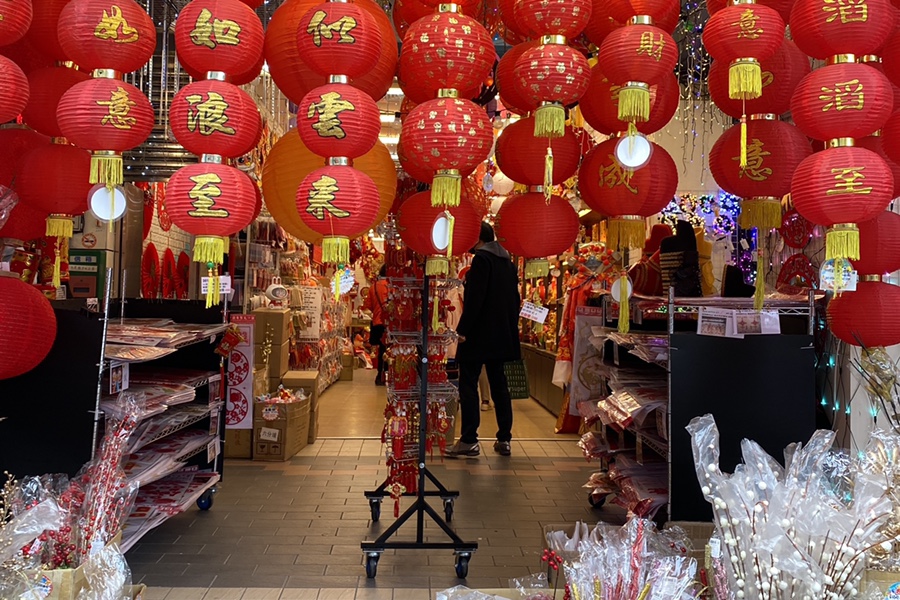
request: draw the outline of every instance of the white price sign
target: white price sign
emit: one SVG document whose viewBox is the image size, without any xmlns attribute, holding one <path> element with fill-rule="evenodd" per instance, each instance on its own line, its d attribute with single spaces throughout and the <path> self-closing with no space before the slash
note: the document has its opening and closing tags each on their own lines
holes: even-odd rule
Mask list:
<svg viewBox="0 0 900 600">
<path fill-rule="evenodd" d="M 279 439 L 280 429 L 266 428 L 264 427 L 259 429 L 259 436 L 260 440 L 265 441 L 277 442 Z"/>
<path fill-rule="evenodd" d="M 232 290 L 232 281 L 230 276 L 220 276 L 219 279 L 220 294 L 229 294 Z M 201 277 L 201 293 L 206 294 L 208 293 L 210 277 Z"/>
<path fill-rule="evenodd" d="M 549 313 L 549 309 L 526 301 L 523 306 L 520 312 L 520 317 L 534 321 L 541 324 L 544 323 Z"/>
<path fill-rule="evenodd" d="M 213 462 L 219 453 L 219 439 L 216 439 L 209 442 L 207 446 L 207 463 Z"/>
</svg>

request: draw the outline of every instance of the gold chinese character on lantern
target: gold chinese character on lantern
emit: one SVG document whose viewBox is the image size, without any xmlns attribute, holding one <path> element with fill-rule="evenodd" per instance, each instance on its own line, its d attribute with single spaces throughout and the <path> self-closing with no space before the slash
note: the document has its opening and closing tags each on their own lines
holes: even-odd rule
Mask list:
<svg viewBox="0 0 900 600">
<path fill-rule="evenodd" d="M 214 208 L 215 202 L 222 194 L 222 189 L 217 185 L 223 182 L 217 173 L 205 173 L 190 177 L 190 180 L 195 184 L 188 194 L 194 210 L 188 212 L 188 216 L 197 217 L 224 218 L 229 217 L 229 213 L 226 209 L 220 208 Z"/>
<path fill-rule="evenodd" d="M 349 33 L 359 25 L 355 18 L 346 15 L 334 22 L 330 24 L 325 23 L 327 12 L 319 10 L 314 14 L 306 30 L 308 34 L 312 35 L 314 45 L 320 47 L 323 39 L 333 40 L 334 34 L 338 34 L 337 43 L 343 43 L 350 44 L 355 43 L 355 38 Z"/>
<path fill-rule="evenodd" d="M 604 185 L 609 188 L 613 188 L 620 185 L 633 194 L 637 194 L 639 190 L 631 184 L 633 172 L 624 170 L 614 156 L 611 154 L 608 156 L 610 164 L 602 168 L 600 175 L 600 187 Z"/>
<path fill-rule="evenodd" d="M 196 45 L 214 49 L 219 45 L 236 46 L 240 44 L 240 35 L 242 28 L 235 20 L 227 20 L 214 19 L 212 13 L 204 7 L 200 13 L 193 29 L 190 33 L 191 40 Z"/>
<path fill-rule="evenodd" d="M 346 111 L 354 111 L 355 107 L 350 101 L 346 100 L 337 92 L 328 92 L 320 96 L 320 101 L 310 105 L 307 112 L 307 118 L 312 118 L 318 114 L 318 121 L 311 126 L 318 132 L 319 137 L 333 137 L 337 139 L 342 139 L 346 137 L 346 133 L 342 128 L 342 123 L 339 117 L 340 113 Z"/>
<path fill-rule="evenodd" d="M 765 144 L 761 140 L 754 138 L 747 146 L 747 165 L 741 168 L 739 176 L 748 178 L 754 181 L 765 181 L 773 172 L 772 168 L 764 166 L 764 158 L 772 153 L 763 149 Z M 740 156 L 731 158 L 735 161 L 740 161 Z"/>
<path fill-rule="evenodd" d="M 833 88 L 822 86 L 819 100 L 825 102 L 821 112 L 826 112 L 832 108 L 837 111 L 848 110 L 863 110 L 865 102 L 864 88 L 862 83 L 858 79 L 854 79 L 844 82 L 838 82 L 834 84 Z"/>
<path fill-rule="evenodd" d="M 834 188 L 827 190 L 825 195 L 862 194 L 870 194 L 873 188 L 870 186 L 861 185 L 865 181 L 864 166 L 859 167 L 833 168 L 831 170 L 835 180 Z"/>
<path fill-rule="evenodd" d="M 217 132 L 229 135 L 235 135 L 235 128 L 227 126 L 228 118 L 226 111 L 230 106 L 219 93 L 209 91 L 205 100 L 201 94 L 187 95 L 186 100 L 191 107 L 187 115 L 188 121 L 187 127 L 190 132 L 199 131 L 200 135 L 208 136 Z"/>
<path fill-rule="evenodd" d="M 95 37 L 102 40 L 111 40 L 117 43 L 133 43 L 139 40 L 139 34 L 137 29 L 130 26 L 122 15 L 122 11 L 120 7 L 116 5 L 112 5 L 110 11 L 104 10 L 101 19 L 95 28 L 94 33 Z"/>
<path fill-rule="evenodd" d="M 731 25 L 738 28 L 738 33 L 737 37 L 740 39 L 758 39 L 764 31 L 758 24 L 759 17 L 754 12 L 751 8 L 746 8 L 741 14 L 738 20 L 732 23 Z"/>
<path fill-rule="evenodd" d="M 652 31 L 646 31 L 641 34 L 637 54 L 646 54 L 657 61 L 661 60 L 663 51 L 665 46 L 665 40 L 662 32 L 656 37 Z"/>
<path fill-rule="evenodd" d="M 97 105 L 106 107 L 108 112 L 101 120 L 101 125 L 112 125 L 114 128 L 122 130 L 130 130 L 137 122 L 136 117 L 130 117 L 131 108 L 137 104 L 131 100 L 126 89 L 120 86 L 117 89 L 112 91 L 110 95 L 110 100 L 106 101 L 96 100 Z"/>
<path fill-rule="evenodd" d="M 867 22 L 868 18 L 868 8 L 865 0 L 823 0 L 822 12 L 830 13 L 826 20 L 827 23 L 831 23 L 839 17 L 842 24 L 857 22 Z"/>
<path fill-rule="evenodd" d="M 314 182 L 308 196 L 308 205 L 306 212 L 313 216 L 318 220 L 325 220 L 327 213 L 336 218 L 345 218 L 350 216 L 350 213 L 333 205 L 335 198 L 335 193 L 339 191 L 336 179 L 326 175 L 322 175 L 319 180 Z"/>
</svg>

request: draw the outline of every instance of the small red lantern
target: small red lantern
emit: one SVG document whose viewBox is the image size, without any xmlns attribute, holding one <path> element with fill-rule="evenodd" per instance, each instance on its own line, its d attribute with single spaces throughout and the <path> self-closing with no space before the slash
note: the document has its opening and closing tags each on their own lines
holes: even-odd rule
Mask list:
<svg viewBox="0 0 900 600">
<path fill-rule="evenodd" d="M 900 164 L 900 106 L 898 109 L 889 117 L 882 130 L 882 136 L 883 149 L 889 159 Z"/>
<path fill-rule="evenodd" d="M 796 170 L 792 181 L 791 192 L 793 203 L 798 212 L 813 223 L 830 228 L 826 236 L 826 259 L 839 258 L 859 259 L 859 234 L 855 224 L 876 217 L 888 204 L 892 198 L 893 186 L 893 177 L 890 169 L 882 158 L 870 150 L 850 146 L 830 148 L 812 155 L 803 161 Z"/>
<path fill-rule="evenodd" d="M 17 0 L 13 2 L 9 2 L 4 6 L 2 14 L 3 18 L 0 22 L 0 46 L 5 46 L 19 41 L 24 37 L 32 23 L 33 15 L 33 11 L 32 0 Z"/>
<path fill-rule="evenodd" d="M 861 275 L 884 275 L 900 269 L 900 215 L 889 210 L 885 210 L 873 219 L 858 224 L 860 235 L 860 258 L 853 261 L 854 266 Z"/>
<path fill-rule="evenodd" d="M 615 159 L 616 139 L 610 139 L 598 145 L 585 157 L 579 170 L 579 188 L 583 200 L 592 209 L 610 217 L 607 242 L 609 248 L 643 248 L 646 236 L 646 226 L 645 219 L 657 213 L 667 206 L 674 196 L 678 186 L 678 170 L 673 160 L 666 150 L 653 143 L 649 164 L 635 171 L 625 170 Z"/>
<path fill-rule="evenodd" d="M 611 84 L 601 71 L 598 64 L 592 68 L 591 81 L 588 90 L 578 105 L 584 118 L 594 129 L 605 135 L 610 135 L 628 130 L 628 123 L 618 120 L 618 93 L 620 86 Z M 680 89 L 676 75 L 664 76 L 657 84 L 650 86 L 650 115 L 648 120 L 634 124 L 637 130 L 646 135 L 652 134 L 666 126 L 674 115 L 679 105 L 680 97 Z"/>
<path fill-rule="evenodd" d="M 156 46 L 156 31 L 153 21 L 143 8 L 133 0 L 119 0 L 112 3 L 108 0 L 71 0 L 60 13 L 60 22 L 65 25 L 59 28 L 59 43 L 67 56 L 84 70 L 109 69 L 125 73 L 136 71 L 151 59 Z"/>
<path fill-rule="evenodd" d="M 868 348 L 893 346 L 900 343 L 900 314 L 896 309 L 900 300 L 900 287 L 876 280 L 858 282 L 856 290 L 852 292 L 844 292 L 830 301 L 827 312 L 829 329 L 838 339 L 855 346 L 864 346 Z"/>
<path fill-rule="evenodd" d="M 557 43 L 548 43 L 526 50 L 516 62 L 514 69 L 514 75 L 518 91 L 534 103 L 540 103 L 535 112 L 535 136 L 549 138 L 561 137 L 564 133 L 565 123 L 565 106 L 577 102 L 584 94 L 589 84 L 590 67 L 583 55 L 571 47 Z"/>
<path fill-rule="evenodd" d="M 425 17 L 432 15 L 434 11 L 432 7 L 427 6 L 418 0 L 396 0 L 393 5 L 391 13 L 392 22 L 399 38 L 403 40 L 407 32 L 412 24 Z"/>
<path fill-rule="evenodd" d="M 559 196 L 553 194 L 548 202 L 542 193 L 525 193 L 508 197 L 498 212 L 495 221 L 495 230 L 498 241 L 512 254 L 526 258 L 525 278 L 543 277 L 549 275 L 549 264 L 547 257 L 563 253 L 576 241 L 580 227 L 578 216 L 571 204 Z"/>
<path fill-rule="evenodd" d="M 0 381 L 25 374 L 36 367 L 46 358 L 53 346 L 57 332 L 57 324 L 54 311 L 47 298 L 36 288 L 18 279 L 10 277 L 0 277 Z"/>
<path fill-rule="evenodd" d="M 328 84 L 312 90 L 299 105 L 297 120 L 299 134 L 305 145 L 316 154 L 323 156 L 339 156 L 353 159 L 361 156 L 370 150 L 378 140 L 381 128 L 379 107 L 367 94 L 347 84 Z"/>
<path fill-rule="evenodd" d="M 257 141 L 261 121 L 256 104 L 248 94 L 233 84 L 214 80 L 197 81 L 182 88 L 174 97 L 170 109 L 170 124 L 175 138 L 189 152 L 199 155 L 214 153 L 231 159 L 243 154 Z"/>
<path fill-rule="evenodd" d="M 500 58 L 496 70 L 496 81 L 500 99 L 504 106 L 518 114 L 523 115 L 536 109 L 538 104 L 520 90 L 515 78 L 514 69 L 517 62 L 522 55 L 529 50 L 538 46 L 540 42 L 526 42 L 512 47 Z"/>
<path fill-rule="evenodd" d="M 397 227 L 401 238 L 408 247 L 419 254 L 429 257 L 426 263 L 426 272 L 430 275 L 446 274 L 449 270 L 447 256 L 459 256 L 469 251 L 478 241 L 481 219 L 472 203 L 465 196 L 458 205 L 450 208 L 435 206 L 430 191 L 416 193 L 404 201 L 397 216 Z M 448 242 L 446 247 L 437 247 L 435 241 Z"/>
<path fill-rule="evenodd" d="M 27 128 L 15 126 L 8 126 L 0 129 L 0 185 L 11 187 L 20 180 L 25 157 L 32 150 L 50 144 L 50 138 Z"/>
<path fill-rule="evenodd" d="M 179 12 L 175 30 L 175 39 L 180 60 L 193 71 L 198 73 L 219 72 L 234 75 L 250 71 L 257 63 L 262 52 L 264 36 L 263 28 L 259 18 L 251 8 L 239 0 L 193 0 Z"/>
<path fill-rule="evenodd" d="M 580 157 L 580 144 L 573 130 L 567 126 L 564 137 L 553 140 L 551 145 L 553 158 L 552 167 L 552 176 L 548 182 L 545 171 L 545 158 L 548 140 L 534 137 L 534 117 L 528 117 L 512 123 L 505 128 L 496 143 L 495 159 L 500 170 L 513 181 L 529 186 L 545 186 L 558 185 L 571 177 L 577 170 Z"/>
<path fill-rule="evenodd" d="M 867 0 L 859 2 L 833 2 L 821 0 L 796 0 L 793 6 L 790 19 L 792 39 L 805 54 L 818 59 L 824 59 L 843 54 L 854 54 L 858 55 L 879 54 L 878 50 L 882 47 L 894 28 L 894 9 L 889 0 Z"/>
<path fill-rule="evenodd" d="M 305 177 L 297 191 L 297 209 L 304 224 L 322 235 L 323 262 L 346 265 L 349 261 L 349 240 L 366 232 L 374 225 L 379 206 L 377 187 L 369 176 L 352 167 L 340 165 L 329 165 L 314 171 Z"/>
<path fill-rule="evenodd" d="M 300 54 L 305 62 L 316 72 L 321 75 L 339 74 L 349 77 L 359 77 L 374 67 L 377 62 L 381 44 L 381 33 L 377 24 L 368 12 L 355 4 L 343 2 L 327 2 L 310 8 L 301 20 L 297 32 L 297 42 Z"/>
<path fill-rule="evenodd" d="M 521 14 L 516 8 L 516 0 L 498 0 L 498 8 L 502 22 L 508 32 L 514 36 L 523 39 L 528 37 L 525 25 L 520 19 Z"/>
<path fill-rule="evenodd" d="M 514 9 L 517 14 L 517 23 L 523 27 L 526 34 L 534 38 L 539 38 L 546 35 L 559 35 L 569 39 L 577 37 L 585 28 L 590 20 L 593 7 L 591 0 L 515 0 Z"/>
<path fill-rule="evenodd" d="M 14 119 L 23 112 L 29 98 L 29 87 L 28 80 L 25 75 L 15 62 L 4 56 L 0 56 L 0 89 L 4 90 L 0 98 L 0 122 L 6 122 Z"/>
<path fill-rule="evenodd" d="M 799 84 L 791 102 L 791 111 L 794 122 L 807 135 L 818 140 L 827 140 L 839 138 L 860 138 L 868 136 L 883 127 L 891 113 L 893 94 L 890 83 L 882 73 L 865 64 L 849 63 L 829 64 L 808 74 Z"/>
<path fill-rule="evenodd" d="M 40 133 L 53 137 L 63 137 L 57 118 L 57 109 L 61 98 L 66 92 L 77 84 L 90 79 L 89 75 L 83 72 L 64 67 L 46 67 L 32 72 L 28 76 L 30 95 L 29 101 L 23 112 L 23 119 L 25 123 Z"/>
<path fill-rule="evenodd" d="M 795 0 L 758 0 L 756 4 L 767 6 L 777 11 L 785 24 L 789 24 L 791 9 Z M 707 0 L 707 9 L 710 17 L 726 7 L 728 4 L 727 0 Z"/>
<path fill-rule="evenodd" d="M 672 12 L 679 13 L 680 3 L 673 0 L 608 0 L 606 9 L 617 22 L 627 23 L 637 16 L 648 17 L 668 31 L 674 30 L 674 23 L 671 28 L 663 27 L 662 23 L 669 24 Z"/>
<path fill-rule="evenodd" d="M 893 84 L 900 85 L 900 32 L 895 31 L 890 36 L 884 46 L 879 52 L 883 71 Z M 895 110 L 900 110 L 900 106 L 895 106 Z"/>
</svg>

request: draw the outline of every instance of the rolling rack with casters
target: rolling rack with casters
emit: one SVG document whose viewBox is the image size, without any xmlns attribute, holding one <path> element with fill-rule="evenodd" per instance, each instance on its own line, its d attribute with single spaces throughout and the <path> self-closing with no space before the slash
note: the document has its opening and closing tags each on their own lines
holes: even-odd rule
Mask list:
<svg viewBox="0 0 900 600">
<path fill-rule="evenodd" d="M 456 556 L 455 568 L 458 578 L 467 577 L 469 561 L 478 547 L 477 543 L 463 541 L 447 524 L 452 520 L 454 503 L 460 492 L 448 490 L 426 466 L 429 405 L 429 387 L 432 393 L 443 391 L 443 384 L 429 386 L 429 347 L 438 336 L 429 336 L 429 321 L 428 298 L 431 290 L 429 276 L 424 275 L 422 282 L 421 334 L 391 334 L 392 341 L 417 345 L 418 388 L 402 392 L 390 391 L 405 397 L 401 400 L 417 406 L 418 414 L 426 417 L 416 419 L 418 425 L 409 433 L 416 447 L 403 455 L 415 463 L 417 484 L 414 492 L 404 492 L 399 496 L 415 498 L 413 502 L 376 540 L 361 542 L 361 548 L 365 556 L 365 570 L 368 578 L 376 578 L 378 561 L 385 550 L 452 550 Z M 387 479 L 376 490 L 364 492 L 371 509 L 373 523 L 379 521 L 383 497 L 391 495 Z M 450 541 L 430 542 L 425 540 L 425 518 L 428 514 Z M 414 541 L 389 541 L 407 521 L 416 517 L 416 537 Z M 435 497 L 442 499 L 444 511 L 444 518 L 426 500 Z M 425 489 L 427 481 L 437 489 L 429 491 Z M 452 385 L 446 384 L 447 392 L 456 390 Z"/>
</svg>

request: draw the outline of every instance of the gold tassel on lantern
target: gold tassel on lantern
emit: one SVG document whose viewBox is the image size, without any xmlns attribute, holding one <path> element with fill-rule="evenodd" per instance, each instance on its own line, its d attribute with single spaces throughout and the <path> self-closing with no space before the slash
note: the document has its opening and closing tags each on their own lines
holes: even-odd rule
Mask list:
<svg viewBox="0 0 900 600">
<path fill-rule="evenodd" d="M 753 58 L 741 58 L 732 62 L 729 69 L 729 98 L 732 99 L 750 100 L 758 98 L 762 95 L 762 85 L 761 68 L 759 62 Z"/>
<path fill-rule="evenodd" d="M 546 138 L 556 138 L 563 137 L 565 133 L 565 109 L 561 104 L 548 102 L 544 102 L 535 110 L 535 124 L 534 133 L 535 137 Z"/>
<path fill-rule="evenodd" d="M 432 303 L 433 305 L 431 329 L 433 333 L 437 333 L 440 329 L 439 308 L 440 310 L 440 299 L 436 290 Z"/>
<path fill-rule="evenodd" d="M 429 256 L 426 261 L 426 267 L 425 271 L 427 276 L 445 276 L 449 274 L 449 260 L 443 256 Z"/>
<path fill-rule="evenodd" d="M 765 252 L 764 245 L 765 241 L 761 239 L 757 251 L 757 270 L 754 295 L 754 309 L 758 311 L 762 310 L 764 306 L 765 296 Z M 762 230 L 758 230 L 757 237 L 761 237 Z"/>
<path fill-rule="evenodd" d="M 459 170 L 441 170 L 437 171 L 433 180 L 431 191 L 432 206 L 438 207 L 442 206 L 451 207 L 455 207 L 459 205 L 461 196 L 461 176 Z"/>
<path fill-rule="evenodd" d="M 218 271 L 218 265 L 210 262 L 211 263 L 207 263 L 208 269 L 208 285 L 206 297 L 206 307 L 209 308 L 217 304 L 221 301 L 220 282 Z"/>
<path fill-rule="evenodd" d="M 644 218 L 636 215 L 624 215 L 608 220 L 607 241 L 608 248 L 643 248 L 645 243 L 646 235 L 646 228 Z"/>
<path fill-rule="evenodd" d="M 552 197 L 552 193 L 554 162 L 552 148 L 548 145 L 545 157 L 544 179 L 543 182 L 545 201 L 549 204 Z"/>
<path fill-rule="evenodd" d="M 761 231 L 767 231 L 781 227 L 782 221 L 782 209 L 780 199 L 775 197 L 758 197 L 744 199 L 741 203 L 740 226 L 745 229 L 757 228 Z"/>
<path fill-rule="evenodd" d="M 634 81 L 625 83 L 627 84 L 618 90 L 618 116 L 619 120 L 631 123 L 648 121 L 650 114 L 650 95 L 649 84 Z"/>
<path fill-rule="evenodd" d="M 73 218 L 67 215 L 52 214 L 47 217 L 45 233 L 49 237 L 53 237 L 57 238 L 55 259 L 52 280 L 52 285 L 57 288 L 61 286 L 61 261 L 60 238 L 70 238 L 74 235 Z"/>
<path fill-rule="evenodd" d="M 323 250 L 322 259 L 324 263 L 331 264 L 345 264 L 350 262 L 350 249 L 349 238 L 337 236 L 335 237 L 327 237 L 323 238 L 322 245 Z"/>
<path fill-rule="evenodd" d="M 194 262 L 205 263 L 208 270 L 208 283 L 206 301 L 207 308 L 219 304 L 221 297 L 218 271 L 218 267 L 224 260 L 226 238 L 215 236 L 198 236 L 195 241 L 193 256 Z"/>
<path fill-rule="evenodd" d="M 451 213 L 449 211 L 445 211 L 445 216 L 448 222 L 448 241 L 446 253 L 446 257 L 448 261 L 452 258 L 453 252 L 453 239 L 455 224 L 455 216 Z"/>
<path fill-rule="evenodd" d="M 545 258 L 537 258 L 526 260 L 524 274 L 526 279 L 531 279 L 545 277 L 549 274 L 550 268 L 549 260 Z"/>
<path fill-rule="evenodd" d="M 97 151 L 92 154 L 89 182 L 93 184 L 104 184 L 111 189 L 116 186 L 124 183 L 123 166 L 122 155 L 109 151 Z"/>
<path fill-rule="evenodd" d="M 627 273 L 624 269 L 620 272 L 619 285 L 619 297 L 618 302 L 619 306 L 618 325 L 617 329 L 619 333 L 625 334 L 630 331 L 630 301 L 628 295 L 628 282 Z"/>
<path fill-rule="evenodd" d="M 748 166 L 747 145 L 747 138 L 748 134 L 747 127 L 747 118 L 745 113 L 741 118 L 740 125 L 740 160 L 739 165 L 743 170 Z"/>
<path fill-rule="evenodd" d="M 859 231 L 855 224 L 851 223 L 845 223 L 843 224 L 836 224 L 827 231 L 826 236 L 826 260 L 842 258 L 841 259 L 857 260 L 860 258 L 859 251 Z"/>
<path fill-rule="evenodd" d="M 334 298 L 335 302 L 339 301 L 341 293 L 340 289 L 341 277 L 342 270 L 341 265 L 337 265 L 334 274 L 333 278 L 334 286 Z"/>
</svg>

